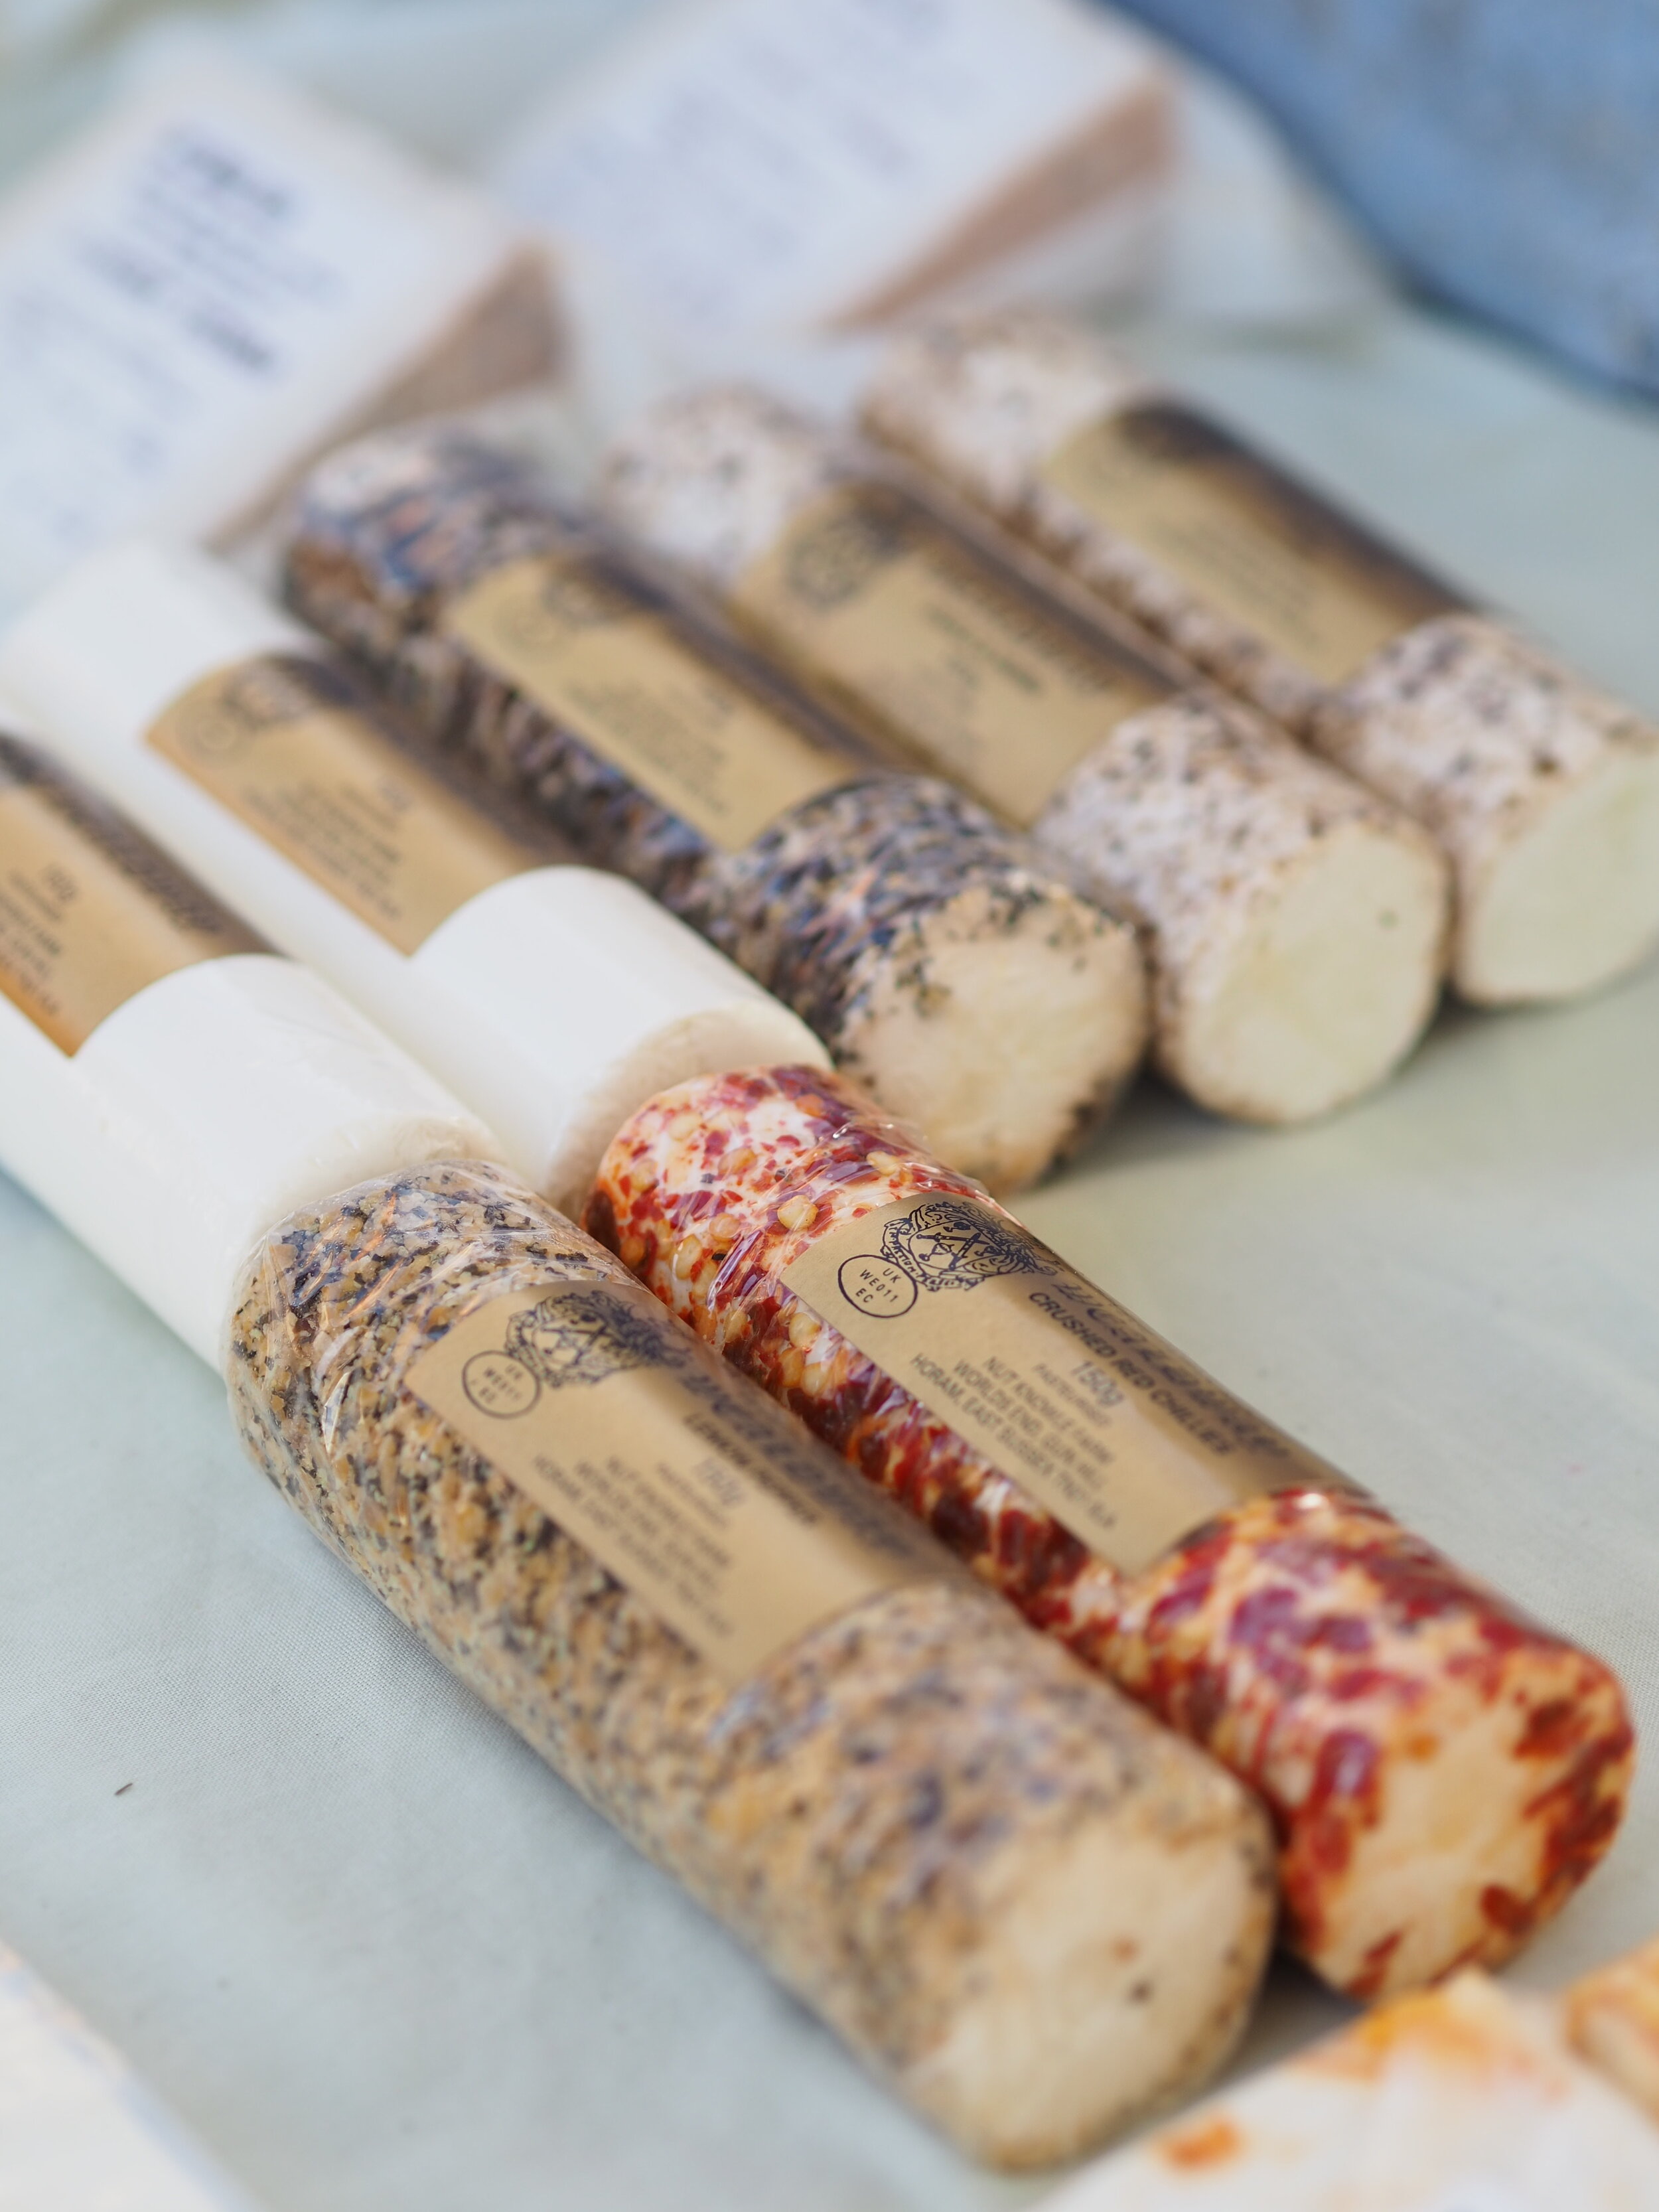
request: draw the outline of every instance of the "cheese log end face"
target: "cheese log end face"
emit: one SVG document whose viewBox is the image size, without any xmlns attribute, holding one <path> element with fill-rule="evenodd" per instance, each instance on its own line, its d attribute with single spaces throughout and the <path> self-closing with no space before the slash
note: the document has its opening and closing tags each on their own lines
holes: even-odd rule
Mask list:
<svg viewBox="0 0 1659 2212">
<path fill-rule="evenodd" d="M 1164 1049 L 1164 1064 L 1194 1100 L 1231 1117 L 1271 1125 L 1305 1122 L 1346 1105 L 1386 1081 L 1415 1046 L 1436 1006 L 1445 937 L 1444 880 L 1437 854 L 1385 833 L 1355 824 L 1291 862 L 1237 933 L 1188 981 L 1187 1018 Z"/>
<path fill-rule="evenodd" d="M 1322 711 L 1317 734 L 1323 750 L 1425 822 L 1452 858 L 1460 901 L 1452 977 L 1461 995 L 1476 1004 L 1501 1005 L 1564 1000 L 1605 983 L 1639 963 L 1659 937 L 1659 731 L 1488 617 L 1467 614 L 1423 625 L 1386 649 Z"/>
<path fill-rule="evenodd" d="M 1139 1065 L 1148 1024 L 1145 969 L 1133 933 L 1050 885 L 1011 899 L 981 884 L 915 919 L 866 961 L 848 997 L 856 1008 L 836 1036 L 839 1061 L 902 1118 L 921 1127 L 939 1154 L 995 1190 L 1013 1191 L 1030 1184 L 1072 1152 L 1109 1112 Z"/>
<path fill-rule="evenodd" d="M 1297 1488 L 1258 1496 L 1199 1528 L 1136 1576 L 1124 1576 L 792 1291 L 782 1279 L 814 1240 L 877 1208 L 926 1194 L 976 1194 L 840 1079 L 783 1068 L 683 1086 L 643 1108 L 609 1148 L 586 1216 L 589 1227 L 663 1302 L 920 1519 L 1031 1620 L 1249 1783 L 1271 1809 L 1279 1835 L 1285 1940 L 1325 1980 L 1362 2000 L 1385 1995 L 1476 1960 L 1496 1964 L 1555 1913 L 1603 1856 L 1617 1832 L 1630 1785 L 1634 1742 L 1619 1683 L 1602 1663 L 1528 1620 L 1365 1499 Z"/>
<path fill-rule="evenodd" d="M 1423 830 L 1246 711 L 1197 691 L 1124 721 L 1073 772 L 1034 827 L 1038 843 L 1066 864 L 1080 887 L 1142 926 L 1152 976 L 1157 1064 L 1194 1100 L 1212 1111 L 1268 1125 L 1307 1121 L 1346 1104 L 1382 1082 L 1412 1049 L 1435 1009 L 1445 961 L 1449 896 L 1447 865 Z"/>
<path fill-rule="evenodd" d="M 497 1295 L 599 1285 L 639 1301 L 635 1331 L 656 1313 L 616 1261 L 502 1173 L 472 1166 L 416 1172 L 345 1191 L 280 1226 L 250 1266 L 233 1330 L 228 1383 L 240 1431 L 254 1462 L 374 1590 L 636 1846 L 671 1872 L 842 2035 L 862 2062 L 978 2157 L 1005 2166 L 1043 2164 L 1098 2142 L 1149 2104 L 1190 2091 L 1241 2029 L 1271 1941 L 1271 1844 L 1259 1806 L 1237 1784 L 965 1580 L 948 1574 L 880 1590 L 793 1638 L 734 1686 L 600 1559 L 427 1404 L 409 1379 L 414 1364 Z M 747 1450 L 799 1451 L 781 1414 L 715 1366 L 697 1398 L 718 1419 L 732 1389 Z"/>
<path fill-rule="evenodd" d="M 1115 2133 L 1212 2074 L 1238 2042 L 1271 1936 L 1274 1904 L 1271 1840 L 1265 1820 L 1241 1820 L 1237 1796 L 1192 1778 L 1182 1805 L 1139 1825 L 1056 1837 L 1048 1850 L 1018 1865 L 1018 1882 L 986 1917 L 994 1933 L 955 2007 L 948 2034 L 911 2074 L 910 2095 L 987 2163 L 1007 2169 L 1048 2166 Z"/>
</svg>

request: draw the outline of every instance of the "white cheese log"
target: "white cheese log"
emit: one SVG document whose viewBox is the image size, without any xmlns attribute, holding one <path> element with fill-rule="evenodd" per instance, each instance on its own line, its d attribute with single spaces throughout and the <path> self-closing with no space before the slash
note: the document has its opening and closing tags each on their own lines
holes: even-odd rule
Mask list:
<svg viewBox="0 0 1659 2212">
<path fill-rule="evenodd" d="M 1193 569 L 1106 520 L 1054 475 L 1054 461 L 1082 434 L 1137 404 L 1163 400 L 1086 332 L 1042 317 L 1012 314 L 947 323 L 897 341 L 866 392 L 864 422 L 873 434 L 1038 547 L 1111 605 L 1129 611 L 1181 652 L 1425 824 L 1451 861 L 1457 899 L 1451 977 L 1467 1000 L 1489 1005 L 1562 999 L 1603 983 L 1643 959 L 1659 934 L 1659 732 L 1629 708 L 1585 684 L 1486 612 L 1454 602 L 1379 644 L 1342 681 L 1327 682 L 1194 582 Z M 1300 510 L 1340 534 L 1353 526 L 1273 464 Z M 1233 554 L 1276 560 L 1272 526 L 1244 523 Z M 1374 540 L 1383 562 L 1401 557 Z"/>
<path fill-rule="evenodd" d="M 1395 2001 L 1347 2031 L 1199 2107 L 1127 2151 L 1105 2159 L 1044 2201 L 1048 2212 L 1644 2212 L 1659 2200 L 1659 2134 L 1643 2113 L 1568 2051 L 1550 2006 L 1511 1994 L 1472 1970 L 1437 1990 Z"/>
<path fill-rule="evenodd" d="M 232 1297 L 258 1241 L 286 1213 L 365 1176 L 444 1160 L 501 1157 L 494 1133 L 317 975 L 273 952 L 239 949 L 251 940 L 225 915 L 228 952 L 210 957 L 210 947 L 117 1003 L 71 1051 L 49 1036 L 13 993 L 17 979 L 38 965 L 14 902 L 0 927 L 0 1163 L 87 1244 L 202 1358 L 218 1368 Z M 66 902 L 96 911 L 106 864 L 99 841 L 78 838 L 40 859 L 62 869 Z M 159 851 L 140 840 L 136 879 L 158 888 L 162 912 L 188 905 L 196 893 Z M 49 994 L 69 967 L 108 957 L 83 934 L 48 954 L 45 974 Z M 27 883 L 37 875 L 21 848 L 9 850 L 9 870 Z"/>
<path fill-rule="evenodd" d="M 1141 928 L 1151 959 L 1158 1065 L 1191 1097 L 1211 1109 L 1265 1123 L 1303 1121 L 1343 1104 L 1382 1081 L 1415 1043 L 1435 1007 L 1443 959 L 1448 898 L 1444 863 L 1417 825 L 1245 710 L 1152 671 L 1130 634 L 1065 635 L 1060 611 L 1003 567 L 913 505 L 907 527 L 939 539 L 954 569 L 971 583 L 972 611 L 1002 666 L 1032 672 L 1025 732 L 1041 747 L 1042 716 L 1068 711 L 1052 676 L 1055 659 L 1095 654 L 1103 668 L 1097 733 L 1029 818 L 1034 837 L 1092 897 Z M 774 594 L 756 611 L 744 579 L 840 488 L 882 482 L 878 467 L 809 417 L 747 386 L 718 386 L 664 403 L 613 447 L 600 494 L 610 514 L 636 538 L 716 595 L 751 639 L 831 706 L 995 804 L 1008 767 L 940 730 L 937 702 L 944 665 L 932 631 L 886 632 L 887 669 L 875 676 L 779 619 Z M 1046 671 L 1021 634 L 1035 623 L 1057 635 Z M 1133 670 L 1127 702 L 1113 698 L 1110 669 Z"/>
<path fill-rule="evenodd" d="M 445 791 L 438 835 L 475 836 L 507 852 L 501 878 L 464 900 L 407 952 L 343 899 L 337 885 L 289 854 L 146 739 L 158 717 L 208 674 L 275 653 L 317 661 L 320 642 L 205 554 L 137 541 L 92 556 L 42 598 L 0 643 L 0 685 L 60 751 L 277 946 L 318 968 L 498 1130 L 514 1166 L 554 1200 L 580 1206 L 605 1145 L 627 1115 L 666 1083 L 724 1068 L 799 1060 L 825 1066 L 824 1049 L 799 1018 L 630 884 L 586 868 L 543 866 L 534 843 L 514 848 L 463 795 Z M 376 779 L 393 810 L 422 772 L 393 757 Z"/>
<path fill-rule="evenodd" d="M 542 246 L 484 196 L 295 91 L 220 62 L 198 62 L 136 94 L 7 200 L 0 223 L 0 605 L 21 602 L 82 551 L 133 528 L 163 529 L 218 542 L 266 510 L 316 451 L 355 428 L 483 398 L 550 374 L 556 356 L 551 289 Z"/>
</svg>

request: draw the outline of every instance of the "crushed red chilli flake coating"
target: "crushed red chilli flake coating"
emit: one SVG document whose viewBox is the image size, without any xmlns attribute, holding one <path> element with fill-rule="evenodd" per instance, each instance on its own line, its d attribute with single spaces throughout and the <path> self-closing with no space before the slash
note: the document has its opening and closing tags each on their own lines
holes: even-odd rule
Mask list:
<svg viewBox="0 0 1659 2212">
<path fill-rule="evenodd" d="M 1620 1685 L 1603 1663 L 1529 1620 L 1362 1496 L 1294 1486 L 1248 1499 L 1170 1548 L 1138 1576 L 1122 1576 L 787 1286 L 784 1273 L 817 1238 L 878 1208 L 929 1192 L 988 1199 L 842 1079 L 803 1066 L 698 1079 L 647 1103 L 610 1146 L 587 1212 L 587 1226 L 672 1309 L 879 1485 L 900 1498 L 984 1579 L 1261 1792 L 1279 1827 L 1285 1939 L 1326 1980 L 1362 2000 L 1388 1996 L 1469 1963 L 1501 1963 L 1557 1911 L 1607 1851 L 1622 1816 L 1633 1763 L 1633 1737 Z"/>
</svg>

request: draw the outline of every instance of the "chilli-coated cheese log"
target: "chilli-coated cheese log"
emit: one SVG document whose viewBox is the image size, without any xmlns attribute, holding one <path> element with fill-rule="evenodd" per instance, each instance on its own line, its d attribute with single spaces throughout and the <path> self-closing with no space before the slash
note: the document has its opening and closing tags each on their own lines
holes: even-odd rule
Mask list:
<svg viewBox="0 0 1659 2212">
<path fill-rule="evenodd" d="M 1036 313 L 1008 313 L 947 321 L 897 340 L 866 393 L 863 421 L 872 434 L 1062 565 L 1075 580 L 1140 620 L 1179 651 L 1424 823 L 1451 861 L 1457 901 L 1451 975 L 1461 994 L 1480 1004 L 1552 1000 L 1595 987 L 1639 961 L 1659 935 L 1659 732 L 1628 707 L 1584 683 L 1492 617 L 1437 583 L 1284 471 L 1167 392 L 1152 389 L 1086 331 Z"/>
<path fill-rule="evenodd" d="M 381 1176 L 301 1211 L 268 1234 L 246 1268 L 232 1319 L 227 1377 L 242 1441 L 270 1479 L 387 1605 L 641 1850 L 675 1875 L 838 2031 L 865 2063 L 974 2154 L 997 2165 L 1037 2165 L 1073 2154 L 1202 2079 L 1239 2033 L 1272 1937 L 1271 1843 L 1260 1810 L 1236 1782 L 978 1590 L 908 1522 L 672 1321 L 609 1254 L 499 1169 L 468 1162 Z M 771 1495 L 793 1498 L 786 1559 L 763 1550 L 745 1588 L 786 1583 L 836 1540 L 895 1565 L 735 1670 L 725 1672 L 570 1532 L 565 1502 L 595 1497 L 612 1555 L 640 1534 L 660 1582 L 696 1585 L 699 1537 L 734 1554 Z M 476 1443 L 530 1417 L 540 1404 L 557 1520 Z M 449 1379 L 473 1410 L 454 1413 L 429 1367 L 510 1301 L 532 1328 L 494 1355 L 474 1351 Z M 523 1378 L 532 1359 L 531 1406 L 489 1395 L 507 1368 Z M 695 1411 L 669 1431 L 659 1412 L 675 1376 Z M 676 1452 L 665 1492 L 629 1463 Z"/>
<path fill-rule="evenodd" d="M 555 514 L 529 472 L 504 455 L 441 431 L 393 434 L 343 450 L 313 473 L 296 514 L 286 560 L 289 594 L 303 615 L 377 672 L 433 740 L 536 803 L 583 854 L 640 883 L 791 1006 L 877 1097 L 925 1128 L 942 1154 L 1002 1189 L 1036 1180 L 1109 1110 L 1139 1060 L 1148 1028 L 1144 964 L 1133 931 L 1078 894 L 1030 846 L 942 782 L 893 773 L 787 705 Z"/>
<path fill-rule="evenodd" d="M 1419 827 L 1255 715 L 1152 665 L 1139 640 L 1106 616 L 1091 629 L 926 509 L 879 464 L 811 416 L 749 386 L 716 386 L 666 400 L 615 445 L 602 481 L 605 505 L 622 526 L 716 596 L 732 621 L 826 706 L 1024 825 L 1084 891 L 1143 930 L 1153 981 L 1155 1052 L 1163 1072 L 1207 1109 L 1269 1124 L 1300 1121 L 1341 1105 L 1384 1079 L 1419 1037 L 1439 994 L 1449 903 L 1445 863 Z"/>
<path fill-rule="evenodd" d="M 1380 1505 L 1297 1469 L 1186 1532 L 1133 1572 L 1120 1571 L 784 1280 L 813 1249 L 865 1216 L 928 1193 L 982 1201 L 980 1194 L 847 1085 L 803 1069 L 770 1069 L 680 1085 L 640 1110 L 608 1150 L 586 1218 L 591 1230 L 705 1337 L 913 1511 L 1028 1614 L 1228 1765 L 1264 1797 L 1279 1826 L 1285 1939 L 1330 1983 L 1362 1998 L 1391 1993 L 1468 1963 L 1504 1960 L 1559 1907 L 1607 1850 L 1623 1812 L 1634 1748 L 1620 1689 L 1606 1667 L 1522 1616 L 1397 1524 Z M 1143 1358 L 1200 1405 L 1211 1433 L 1249 1412 L 1114 1308 Z M 1122 1394 L 1098 1374 L 1090 1386 L 1109 1401 Z"/>
</svg>

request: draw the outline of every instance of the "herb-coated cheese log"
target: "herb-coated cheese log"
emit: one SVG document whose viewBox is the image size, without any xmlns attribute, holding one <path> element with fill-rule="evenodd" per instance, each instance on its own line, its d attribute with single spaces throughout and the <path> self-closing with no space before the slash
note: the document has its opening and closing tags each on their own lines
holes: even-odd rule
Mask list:
<svg viewBox="0 0 1659 2212">
<path fill-rule="evenodd" d="M 634 1844 L 671 1871 L 832 2024 L 864 2062 L 976 2155 L 1000 2165 L 1036 2165 L 1073 2154 L 1198 2081 L 1231 2045 L 1244 2018 L 1271 1936 L 1271 1845 L 1260 1810 L 1237 1783 L 975 1589 L 922 1534 L 672 1321 L 611 1256 L 499 1170 L 469 1163 L 382 1177 L 299 1212 L 263 1241 L 235 1301 L 228 1371 L 235 1419 L 257 1463 L 369 1586 Z M 702 1634 L 814 1572 L 825 1547 L 857 1564 L 856 1592 L 732 1670 Z M 577 1508 L 596 1512 L 600 1540 L 690 1605 L 699 1628 L 684 1637 L 569 1530 Z M 542 1479 L 561 1493 L 556 1520 L 497 1462 L 518 1423 L 538 1417 Z M 751 1556 L 741 1585 L 732 1563 L 780 1498 L 782 1541 Z M 608 1441 L 590 1431 L 614 1401 Z"/>
<path fill-rule="evenodd" d="M 1297 1121 L 1343 1103 L 1382 1080 L 1415 1042 L 1437 1000 L 1449 899 L 1443 860 L 1419 826 L 1252 714 L 1164 670 L 1113 617 L 1083 623 L 917 501 L 881 464 L 810 416 L 755 388 L 720 386 L 666 400 L 613 447 L 601 495 L 617 522 L 716 596 L 732 620 L 819 700 L 871 737 L 954 779 L 1032 836 L 1085 891 L 1144 930 L 1153 979 L 1156 1053 L 1163 1071 L 1206 1108 L 1263 1122 Z"/>
<path fill-rule="evenodd" d="M 1147 1030 L 1144 964 L 1132 931 L 1077 894 L 1031 848 L 944 784 L 893 773 L 796 712 L 552 513 L 527 473 L 506 457 L 443 432 L 394 434 L 337 454 L 309 480 L 288 554 L 288 589 L 302 613 L 378 672 L 433 738 L 534 800 L 586 856 L 640 882 L 791 1006 L 877 1096 L 925 1127 L 940 1152 L 1001 1188 L 1034 1180 L 1102 1116 L 1136 1066 Z"/>
<path fill-rule="evenodd" d="M 1010 313 L 948 322 L 898 340 L 867 392 L 863 419 L 874 434 L 1039 548 L 1106 601 L 1132 612 L 1185 655 L 1425 824 L 1452 862 L 1457 902 L 1452 974 L 1460 994 L 1480 1004 L 1552 1000 L 1592 988 L 1635 964 L 1659 936 L 1659 732 L 1360 528 L 1316 493 L 1167 392 L 1152 390 L 1085 331 L 1036 314 Z"/>
<path fill-rule="evenodd" d="M 586 1221 L 668 1304 L 1048 1630 L 1218 1757 L 1263 1796 L 1279 1824 L 1286 1939 L 1329 1982 L 1362 1998 L 1400 1990 L 1467 1961 L 1501 1961 L 1562 1905 L 1612 1841 L 1627 1791 L 1633 1743 L 1619 1685 L 1603 1665 L 1518 1614 L 1267 1425 L 1069 1270 L 849 1086 L 804 1068 L 739 1074 L 682 1085 L 640 1110 L 609 1148 Z M 1032 1342 L 1032 1307 L 1055 1322 Z"/>
</svg>

